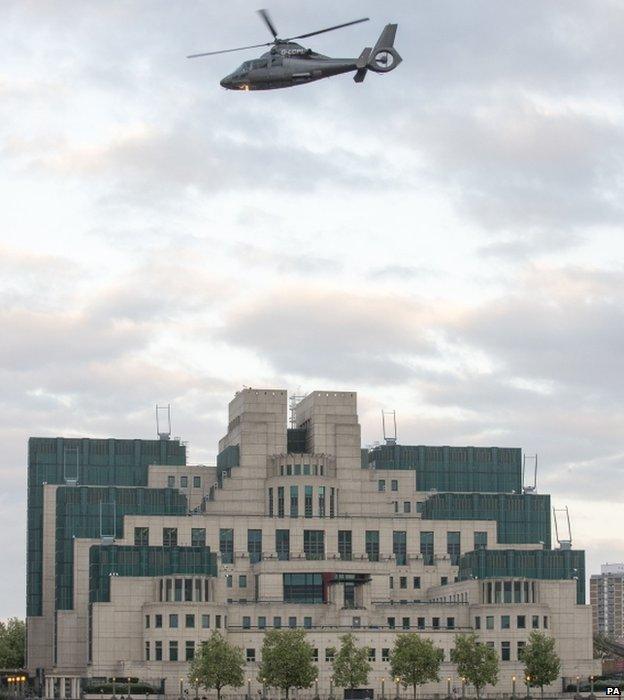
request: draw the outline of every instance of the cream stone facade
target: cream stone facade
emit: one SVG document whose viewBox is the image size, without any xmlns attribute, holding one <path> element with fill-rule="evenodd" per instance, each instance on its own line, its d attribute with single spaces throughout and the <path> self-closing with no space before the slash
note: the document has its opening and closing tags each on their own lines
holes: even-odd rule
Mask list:
<svg viewBox="0 0 624 700">
<path fill-rule="evenodd" d="M 423 507 L 432 491 L 418 491 L 414 469 L 372 468 L 363 461 L 355 392 L 312 392 L 295 407 L 296 431 L 287 431 L 287 394 L 284 390 L 244 389 L 230 402 L 227 435 L 220 441 L 218 466 L 149 464 L 146 484 L 120 485 L 114 497 L 78 480 L 43 484 L 41 585 L 39 614 L 28 616 L 28 670 L 45 674 L 44 697 L 76 697 L 85 679 L 134 678 L 154 684 L 163 681 L 166 696 L 178 696 L 181 678 L 188 689 L 188 660 L 215 628 L 244 650 L 252 695 L 262 689 L 257 677 L 264 632 L 274 628 L 304 628 L 317 655 L 319 693 L 331 692 L 330 647 L 337 647 L 339 635 L 353 631 L 359 644 L 368 646 L 373 669 L 367 687 L 389 695 L 394 687 L 388 657 L 397 635 L 409 631 L 432 639 L 445 652 L 440 683 L 428 686 L 424 692 L 446 692 L 448 677 L 456 688 L 462 684 L 449 657 L 456 635 L 473 630 L 502 657 L 498 691 L 510 692 L 513 678 L 522 679 L 521 649 L 534 629 L 555 637 L 563 675 L 550 690 L 561 690 L 563 680 L 599 672 L 592 658 L 592 609 L 579 600 L 577 579 L 519 576 L 517 571 L 480 578 L 467 574 L 461 558 L 477 549 L 540 558 L 545 543 L 501 541 L 497 519 L 436 519 L 423 517 Z M 73 535 L 66 555 L 69 584 L 59 572 L 59 547 L 68 540 L 67 525 L 59 536 L 58 504 L 87 502 L 91 492 L 100 521 L 96 536 Z M 143 503 L 156 491 L 167 507 L 129 513 L 123 489 Z M 299 695 L 314 695 L 315 687 Z"/>
</svg>

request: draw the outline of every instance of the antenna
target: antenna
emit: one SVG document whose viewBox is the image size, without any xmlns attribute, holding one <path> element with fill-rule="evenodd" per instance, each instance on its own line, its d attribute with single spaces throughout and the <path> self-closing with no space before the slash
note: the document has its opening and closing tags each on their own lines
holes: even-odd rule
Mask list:
<svg viewBox="0 0 624 700">
<path fill-rule="evenodd" d="M 296 421 L 296 407 L 305 397 L 305 395 L 292 395 L 289 399 L 289 404 L 290 418 L 289 420 L 291 429 L 297 428 Z M 298 387 L 298 391 L 301 389 Z"/>
<path fill-rule="evenodd" d="M 169 403 L 165 406 L 156 405 L 156 419 L 157 435 L 160 440 L 169 440 L 171 435 L 171 407 Z"/>
<path fill-rule="evenodd" d="M 553 516 L 555 528 L 555 534 L 560 550 L 568 550 L 572 548 L 572 543 L 570 519 L 569 515 L 568 506 L 564 508 L 558 509 L 553 508 Z M 558 514 L 565 514 L 564 518 L 563 527 L 560 534 L 557 515 Z M 567 538 L 562 538 L 566 528 L 567 528 Z"/>
<path fill-rule="evenodd" d="M 386 445 L 397 445 L 397 433 L 396 414 L 396 410 L 382 410 L 382 425 L 384 441 Z"/>
<path fill-rule="evenodd" d="M 524 454 L 523 457 L 522 471 L 522 475 L 523 493 L 527 494 L 532 493 L 536 493 L 536 482 L 537 476 L 538 458 L 538 454 L 532 455 L 528 455 Z M 527 466 L 527 462 L 531 463 L 529 462 L 534 461 L 534 470 L 532 484 L 526 485 L 525 487 L 525 477 Z"/>
</svg>

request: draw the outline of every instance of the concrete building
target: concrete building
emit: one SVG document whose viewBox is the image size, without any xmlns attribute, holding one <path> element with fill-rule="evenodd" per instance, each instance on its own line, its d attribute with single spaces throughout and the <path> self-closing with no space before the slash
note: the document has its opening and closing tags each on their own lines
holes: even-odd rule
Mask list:
<svg viewBox="0 0 624 700">
<path fill-rule="evenodd" d="M 390 445 L 362 451 L 355 393 L 314 391 L 294 408 L 294 427 L 288 428 L 286 391 L 244 389 L 230 402 L 227 434 L 221 439 L 216 466 L 187 465 L 184 445 L 176 440 L 116 440 L 31 438 L 29 448 L 28 507 L 28 669 L 42 678 L 46 697 L 76 697 L 85 679 L 134 678 L 156 684 L 164 680 L 165 693 L 175 697 L 197 647 L 216 628 L 245 651 L 252 694 L 258 694 L 257 668 L 265 629 L 296 627 L 306 628 L 318 658 L 320 693 L 330 691 L 330 649 L 347 630 L 371 650 L 370 688 L 391 693 L 388 656 L 398 634 L 409 630 L 433 639 L 445 652 L 441 683 L 428 686 L 430 692 L 445 692 L 447 676 L 457 688 L 461 684 L 450 656 L 456 634 L 473 630 L 501 656 L 500 691 L 510 691 L 513 675 L 522 679 L 521 651 L 533 629 L 555 636 L 564 679 L 598 672 L 592 657 L 591 607 L 585 604 L 583 551 L 551 549 L 549 496 L 522 493 L 520 449 Z"/>
<path fill-rule="evenodd" d="M 611 635 L 618 639 L 624 638 L 624 563 L 608 563 L 601 566 L 601 573 L 592 575 L 590 579 L 590 598 L 593 616 L 593 629 L 595 634 L 604 634 Z"/>
</svg>

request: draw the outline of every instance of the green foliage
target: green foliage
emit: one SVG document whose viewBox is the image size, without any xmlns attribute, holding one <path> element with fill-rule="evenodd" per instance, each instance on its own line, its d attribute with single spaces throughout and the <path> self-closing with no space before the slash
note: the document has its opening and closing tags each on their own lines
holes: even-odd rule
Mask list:
<svg viewBox="0 0 624 700">
<path fill-rule="evenodd" d="M 543 687 L 555 681 L 559 677 L 560 669 L 560 660 L 555 651 L 555 639 L 535 631 L 530 634 L 528 642 L 524 650 L 522 659 L 525 667 L 525 678 L 528 676 L 530 685 L 539 686 L 541 690 L 541 694 L 543 697 Z"/>
<path fill-rule="evenodd" d="M 457 635 L 455 639 L 455 647 L 451 653 L 451 660 L 457 664 L 458 674 L 475 687 L 477 698 L 480 699 L 480 691 L 486 684 L 495 685 L 498 680 L 499 661 L 494 649 L 483 643 L 479 642 L 475 632 L 465 635 Z"/>
<path fill-rule="evenodd" d="M 332 662 L 334 683 L 339 687 L 352 689 L 358 687 L 365 686 L 368 681 L 368 676 L 371 670 L 371 665 L 368 660 L 368 655 L 369 651 L 368 647 L 360 647 L 356 646 L 353 634 L 347 634 L 340 637 L 341 645 L 334 657 Z"/>
<path fill-rule="evenodd" d="M 396 679 L 405 687 L 412 686 L 416 698 L 417 687 L 429 681 L 439 681 L 439 671 L 444 655 L 443 650 L 436 647 L 432 640 L 422 638 L 415 633 L 398 635 L 390 659 L 392 677 Z"/>
<path fill-rule="evenodd" d="M 313 663 L 313 647 L 306 641 L 304 630 L 271 630 L 265 634 L 262 650 L 262 659 L 259 669 L 258 677 L 268 686 L 282 689 L 288 699 L 290 688 L 309 688 L 318 676 L 318 669 Z"/>
<path fill-rule="evenodd" d="M 219 700 L 222 688 L 228 686 L 236 688 L 241 687 L 244 683 L 243 667 L 245 662 L 242 650 L 238 647 L 229 644 L 218 631 L 214 631 L 206 642 L 202 643 L 191 664 L 189 671 L 189 680 L 192 685 L 216 690 Z"/>
<path fill-rule="evenodd" d="M 25 622 L 16 618 L 11 618 L 5 623 L 0 621 L 0 668 L 9 669 L 22 669 L 25 664 Z"/>
</svg>

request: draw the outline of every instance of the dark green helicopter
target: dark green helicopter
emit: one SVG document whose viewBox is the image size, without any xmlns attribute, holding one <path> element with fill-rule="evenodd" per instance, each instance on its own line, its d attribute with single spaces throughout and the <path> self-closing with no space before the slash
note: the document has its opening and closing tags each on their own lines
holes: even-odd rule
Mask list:
<svg viewBox="0 0 624 700">
<path fill-rule="evenodd" d="M 364 80 L 369 70 L 379 73 L 389 72 L 398 66 L 402 59 L 393 46 L 398 24 L 387 24 L 373 48 L 366 47 L 358 58 L 333 58 L 317 53 L 293 41 L 306 38 L 367 21 L 369 17 L 284 39 L 279 39 L 274 25 L 267 10 L 257 10 L 275 39 L 271 42 L 232 49 L 190 55 L 186 58 L 194 58 L 269 46 L 270 50 L 257 59 L 244 62 L 238 69 L 221 80 L 220 84 L 225 88 L 235 90 L 265 90 L 289 87 L 304 84 L 343 73 L 355 72 L 354 80 L 359 83 Z"/>
</svg>

